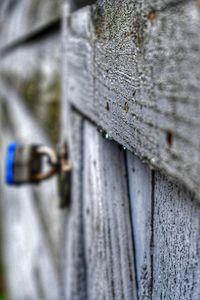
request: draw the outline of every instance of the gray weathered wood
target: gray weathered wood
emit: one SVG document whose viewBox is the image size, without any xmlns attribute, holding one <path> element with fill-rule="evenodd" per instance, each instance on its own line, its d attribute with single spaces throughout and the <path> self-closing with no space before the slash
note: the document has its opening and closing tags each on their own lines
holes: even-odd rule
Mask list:
<svg viewBox="0 0 200 300">
<path fill-rule="evenodd" d="M 6 282 L 9 299 L 14 300 L 22 300 L 31 299 L 35 300 L 42 299 L 46 300 L 49 299 L 56 300 L 60 299 L 60 292 L 59 275 L 52 252 L 52 248 L 47 233 L 44 229 L 41 217 L 38 213 L 38 208 L 34 196 L 30 187 L 16 188 L 11 188 L 2 183 L 3 178 L 1 178 L 1 220 L 3 227 L 2 231 L 3 235 L 3 261 L 6 272 Z M 13 139 L 13 132 L 8 129 L 4 128 L 3 138 L 1 140 L 1 153 L 5 156 L 5 148 L 9 142 Z M 46 192 L 46 197 L 49 197 Z"/>
<path fill-rule="evenodd" d="M 61 0 L 47 0 L 43 1 L 33 0 L 23 0 L 19 1 L 11 0 L 1 0 L 0 13 L 0 49 L 2 49 L 16 42 L 16 41 L 25 39 L 27 35 L 28 36 L 35 32 L 39 32 L 44 27 L 58 19 L 60 15 L 61 4 Z"/>
<path fill-rule="evenodd" d="M 70 137 L 66 135 L 66 130 L 62 130 L 62 135 L 71 139 L 72 157 L 74 168 L 73 200 L 71 214 L 67 232 L 69 232 L 68 239 L 67 279 L 66 289 L 67 299 L 136 299 L 136 294 L 132 238 L 129 215 L 129 207 L 124 165 L 123 153 L 120 153 L 116 145 L 111 145 L 107 142 L 103 140 L 95 128 L 89 123 L 84 121 L 83 132 L 77 131 L 77 122 L 70 124 Z M 64 64 L 63 103 L 62 107 L 65 107 L 65 115 L 62 111 L 62 124 L 66 125 L 66 121 L 70 113 L 67 103 L 71 98 L 71 86 L 76 89 L 79 89 L 86 76 L 88 83 L 82 91 L 83 98 L 88 97 L 93 102 L 93 91 L 89 82 L 93 79 L 93 72 L 89 71 L 92 65 L 92 61 L 90 61 L 90 56 L 84 57 L 84 41 L 87 37 L 87 32 L 79 42 L 79 45 L 72 50 L 68 49 L 68 45 L 65 40 L 64 49 L 68 54 L 64 59 Z M 78 57 L 76 61 L 78 80 L 76 85 L 71 74 L 70 60 L 73 62 L 74 53 L 78 53 L 79 49 L 82 50 L 83 56 Z M 83 23 L 71 30 L 82 32 L 86 29 L 88 33 L 88 8 L 82 10 L 83 14 Z M 68 27 L 64 26 L 64 38 L 71 38 L 70 32 Z M 84 74 L 78 72 L 79 64 L 86 62 Z M 87 110 L 92 112 L 93 104 L 92 106 L 88 100 L 85 104 Z M 122 180 L 120 186 L 116 185 L 116 180 Z M 79 137 L 82 133 L 82 143 L 80 146 Z M 83 151 L 81 158 L 78 149 Z M 92 51 L 89 44 L 85 47 L 89 47 L 88 51 Z M 85 279 L 83 278 L 84 272 L 83 266 L 85 269 Z M 80 256 L 80 251 L 82 254 L 82 259 Z M 71 25 L 73 28 L 73 19 Z"/>
<path fill-rule="evenodd" d="M 37 122 L 22 103 L 21 99 L 13 89 L 7 85 L 0 83 L 0 95 L 4 100 L 4 106 L 6 109 L 7 115 L 5 115 L 7 124 L 12 129 L 12 133 L 13 137 L 8 143 L 14 140 L 19 143 L 30 144 L 34 142 L 40 144 L 51 145 L 43 130 L 38 126 Z M 37 186 L 30 187 L 35 197 L 35 204 L 38 210 L 38 214 L 40 214 L 42 224 L 49 241 L 52 253 L 55 260 L 58 249 L 59 216 L 59 211 L 57 210 L 58 204 L 58 195 L 56 178 L 54 178 L 49 181 L 44 182 Z M 5 152 L 4 155 L 5 158 Z"/>
<path fill-rule="evenodd" d="M 36 187 L 22 187 L 18 189 L 4 186 L 4 174 L 1 174 L 3 182 L 1 186 L 2 222 L 4 226 L 5 246 L 3 253 L 6 271 L 6 281 L 10 298 L 14 300 L 36 299 L 62 299 L 60 284 L 60 246 L 60 234 L 63 230 L 61 222 L 61 214 L 58 208 L 57 178 L 54 178 Z M 60 49 L 58 33 L 51 34 L 38 43 L 21 46 L 2 58 L 0 62 L 1 89 L 0 94 L 0 109 L 3 109 L 4 125 L 0 119 L 2 135 L 6 139 L 1 155 L 3 161 L 5 158 L 5 146 L 14 140 L 20 143 L 43 143 L 50 146 L 53 139 L 59 135 L 58 116 L 59 87 Z M 10 135 L 5 134 L 8 126 Z M 13 220 L 16 213 L 18 221 Z M 47 138 L 47 134 L 52 133 Z"/>
<path fill-rule="evenodd" d="M 71 202 L 69 210 L 68 219 L 66 223 L 66 234 L 63 243 L 65 251 L 63 254 L 63 263 L 65 267 L 63 269 L 64 287 L 65 299 L 70 300 L 82 300 L 87 299 L 87 277 L 85 259 L 85 238 L 83 220 L 83 137 L 82 130 L 83 122 L 82 118 L 74 114 L 71 117 L 71 123 L 73 127 L 73 150 L 72 154 L 73 168 Z"/>
<path fill-rule="evenodd" d="M 26 188 L 22 191 L 16 190 L 4 190 L 3 198 L 5 202 L 1 207 L 4 213 L 4 244 L 4 265 L 6 269 L 7 286 L 10 298 L 8 299 L 19 300 L 24 300 L 28 297 L 35 300 L 40 299 L 60 299 L 59 294 L 59 286 L 58 275 L 52 263 L 52 259 L 48 242 L 38 217 L 33 204 L 34 200 Z M 23 205 L 23 212 L 20 210 Z M 17 203 L 13 204 L 13 199 Z M 48 289 L 50 285 L 52 289 Z"/>
<path fill-rule="evenodd" d="M 61 259 L 64 265 L 62 278 L 63 282 L 63 291 L 64 299 L 71 300 L 82 300 L 87 299 L 87 276 L 85 252 L 85 241 L 83 209 L 83 161 L 84 157 L 83 148 L 83 118 L 72 112 L 68 100 L 69 95 L 68 92 L 68 79 L 66 82 L 62 81 L 62 94 L 60 119 L 61 127 L 61 140 L 67 142 L 70 150 L 70 157 L 73 167 L 71 188 L 72 188 L 71 192 L 70 207 L 67 213 L 67 223 L 64 215 L 62 222 L 65 224 L 63 236 L 65 238 L 61 244 L 64 248 L 63 255 Z M 67 4 L 63 8 L 64 19 L 63 26 L 63 37 L 68 34 L 68 24 L 69 8 Z M 63 78 L 69 78 L 68 73 L 68 69 L 65 56 L 63 56 L 62 72 Z M 63 42 L 63 47 L 65 46 Z"/>
<path fill-rule="evenodd" d="M 124 153 L 118 149 L 117 144 L 104 140 L 90 123 L 85 122 L 84 131 L 84 159 L 83 174 L 84 227 L 87 275 L 87 299 L 95 300 L 96 299 L 128 299 L 126 300 L 136 299 L 135 271 L 134 266 L 134 254 L 132 240 L 132 234 L 128 193 L 124 160 Z"/>
<path fill-rule="evenodd" d="M 154 247 L 153 256 L 153 299 L 188 299 L 196 300 L 200 299 L 200 288 L 199 284 L 200 272 L 200 255 L 199 251 L 200 231 L 200 206 L 193 195 L 189 193 L 182 187 L 176 185 L 168 181 L 166 177 L 157 172 L 156 171 L 155 176 L 154 207 L 153 238 Z"/>
<path fill-rule="evenodd" d="M 66 300 L 133 299 L 151 299 L 200 300 L 199 282 L 200 274 L 199 239 L 200 227 L 199 220 L 200 208 L 195 196 L 171 182 L 161 173 L 152 171 L 130 152 L 120 152 L 116 142 L 104 140 L 95 128 L 99 125 L 105 129 L 109 137 L 122 144 L 142 159 L 180 180 L 198 195 L 200 174 L 199 155 L 199 96 L 200 62 L 199 58 L 200 42 L 199 26 L 200 16 L 199 5 L 193 1 L 163 0 L 149 1 L 119 1 L 99 0 L 96 7 L 83 9 L 70 15 L 67 6 L 64 13 L 63 34 L 63 58 L 61 119 L 61 140 L 69 141 L 71 158 L 73 163 L 72 188 L 72 198 L 69 207 L 63 213 L 58 212 L 55 180 L 45 183 L 38 189 L 27 188 L 13 189 L 4 186 L 1 192 L 5 240 L 4 239 L 8 286 L 12 300 L 39 299 Z M 39 123 L 21 103 L 30 101 L 37 120 L 49 120 L 53 124 L 52 116 L 47 115 L 51 89 L 46 88 L 57 80 L 60 55 L 58 34 L 53 32 L 40 40 L 18 47 L 0 59 L 0 73 L 3 80 L 0 84 L 0 96 L 6 108 L 3 139 L 6 144 L 14 137 L 21 141 L 50 143 L 41 127 L 50 123 Z M 57 12 L 48 12 L 57 1 L 0 1 L 0 18 L 1 46 L 23 39 L 59 16 Z M 27 21 L 30 5 L 36 5 Z M 33 105 L 33 89 L 37 96 Z"/>
<path fill-rule="evenodd" d="M 151 299 L 152 289 L 152 249 L 152 238 L 153 240 L 152 224 L 152 172 L 147 165 L 144 164 L 130 152 L 127 152 L 127 158 L 128 178 L 130 198 L 131 208 L 131 214 L 133 226 L 133 237 L 135 253 L 135 257 L 137 280 L 137 285 L 138 299 Z"/>
<path fill-rule="evenodd" d="M 8 93 L 7 97 L 12 98 L 9 94 L 9 85 L 19 96 L 21 101 L 26 105 L 30 112 L 35 117 L 38 122 L 38 126 L 41 126 L 51 141 L 55 143 L 58 141 L 59 133 L 58 127 L 59 119 L 60 82 L 60 71 L 61 49 L 59 34 L 59 32 L 56 32 L 47 36 L 41 40 L 28 45 L 24 45 L 16 49 L 11 53 L 9 53 L 0 58 L 0 79 L 4 81 L 8 85 L 7 88 Z"/>
<path fill-rule="evenodd" d="M 129 210 L 128 193 L 126 183 L 126 174 L 125 174 L 123 153 L 118 149 L 117 145 L 113 145 L 101 138 L 95 128 L 87 122 L 84 122 L 74 113 L 72 118 L 73 138 L 73 150 L 72 154 L 73 168 L 72 200 L 66 228 L 66 256 L 63 261 L 66 267 L 63 275 L 66 279 L 65 284 L 65 291 L 66 299 L 136 299 L 136 290 L 131 228 Z"/>
<path fill-rule="evenodd" d="M 66 36 L 66 57 L 69 52 L 68 67 L 70 76 L 69 99 L 74 106 L 98 125 L 102 126 L 116 141 L 133 151 L 136 155 L 181 181 L 189 188 L 199 194 L 199 180 L 200 176 L 199 153 L 199 85 L 200 71 L 199 49 L 200 41 L 199 26 L 200 14 L 198 6 L 194 1 L 185 2 L 171 1 L 164 2 L 158 1 L 150 8 L 150 4 L 142 6 L 140 2 L 134 1 L 98 1 L 96 10 L 91 14 L 89 8 L 74 14 L 70 19 L 71 36 Z"/>
<path fill-rule="evenodd" d="M 63 49 L 65 58 L 66 68 L 67 74 L 65 74 L 65 78 L 67 81 L 66 92 L 68 96 L 68 100 L 72 103 L 83 113 L 87 116 L 89 116 L 92 120 L 96 120 L 98 113 L 98 107 L 95 106 L 95 102 L 93 82 L 94 81 L 93 58 L 94 45 L 92 43 L 91 21 L 90 12 L 90 8 L 87 7 L 73 14 L 69 19 L 68 26 L 66 32 L 64 32 L 63 41 Z"/>
</svg>

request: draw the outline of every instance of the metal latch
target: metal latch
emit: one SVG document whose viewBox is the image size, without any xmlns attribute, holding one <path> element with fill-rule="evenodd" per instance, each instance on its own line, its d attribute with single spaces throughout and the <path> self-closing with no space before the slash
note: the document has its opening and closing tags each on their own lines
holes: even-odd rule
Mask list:
<svg viewBox="0 0 200 300">
<path fill-rule="evenodd" d="M 6 183 L 10 185 L 17 185 L 38 183 L 51 177 L 56 174 L 70 172 L 71 170 L 71 164 L 68 158 L 68 150 L 65 144 L 59 146 L 59 147 L 56 151 L 49 147 L 41 145 L 20 145 L 13 143 L 8 146 L 7 150 L 6 167 Z"/>
</svg>

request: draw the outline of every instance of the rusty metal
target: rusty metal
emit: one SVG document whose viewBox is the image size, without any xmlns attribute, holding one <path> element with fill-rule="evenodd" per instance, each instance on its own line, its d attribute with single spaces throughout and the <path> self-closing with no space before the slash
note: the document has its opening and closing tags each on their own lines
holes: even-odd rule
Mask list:
<svg viewBox="0 0 200 300">
<path fill-rule="evenodd" d="M 68 160 L 68 156 L 66 152 L 66 148 L 64 144 L 63 144 L 61 145 L 60 145 L 57 152 L 55 151 L 51 148 L 46 146 L 42 146 L 38 147 L 37 153 L 40 155 L 45 156 L 48 158 L 48 164 L 50 165 L 51 169 L 43 173 L 34 174 L 33 179 L 38 181 L 42 181 L 47 179 L 59 173 L 63 173 L 71 171 L 72 165 L 70 161 Z"/>
</svg>

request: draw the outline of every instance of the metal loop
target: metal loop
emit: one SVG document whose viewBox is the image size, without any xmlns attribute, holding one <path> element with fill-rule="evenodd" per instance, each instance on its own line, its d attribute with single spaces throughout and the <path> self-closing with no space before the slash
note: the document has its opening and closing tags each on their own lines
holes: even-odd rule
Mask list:
<svg viewBox="0 0 200 300">
<path fill-rule="evenodd" d="M 71 170 L 72 166 L 71 167 L 71 162 L 65 159 L 64 157 L 65 153 L 64 148 L 60 151 L 60 160 L 57 155 L 57 154 L 54 150 L 49 147 L 45 146 L 41 146 L 37 148 L 37 153 L 41 155 L 46 156 L 49 158 L 49 164 L 50 164 L 52 168 L 48 171 L 44 173 L 40 173 L 36 174 L 33 175 L 33 180 L 40 181 L 47 179 L 51 177 L 60 171 L 63 172 L 67 172 Z"/>
<path fill-rule="evenodd" d="M 38 146 L 37 153 L 45 156 L 46 156 L 50 159 L 49 161 L 51 165 L 55 165 L 54 166 L 58 164 L 58 160 L 57 155 L 55 151 L 49 147 L 45 146 L 40 146 L 39 148 Z"/>
<path fill-rule="evenodd" d="M 34 179 L 32 180 L 40 181 L 45 180 L 51 177 L 56 174 L 58 170 L 55 168 L 53 169 L 52 169 L 45 173 L 42 173 L 34 174 L 32 178 Z"/>
</svg>

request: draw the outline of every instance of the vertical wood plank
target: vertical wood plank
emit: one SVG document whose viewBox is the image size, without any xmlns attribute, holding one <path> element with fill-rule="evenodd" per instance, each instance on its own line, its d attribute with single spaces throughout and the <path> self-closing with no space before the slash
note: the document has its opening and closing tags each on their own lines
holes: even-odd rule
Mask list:
<svg viewBox="0 0 200 300">
<path fill-rule="evenodd" d="M 84 181 L 83 188 L 85 241 L 87 272 L 87 300 L 102 299 L 128 299 L 126 300 L 136 299 L 136 292 L 133 248 L 129 204 L 124 156 L 124 153 L 119 150 L 117 144 L 104 140 L 93 126 L 89 123 L 85 121 L 84 140 Z"/>
<path fill-rule="evenodd" d="M 127 159 L 128 177 L 129 187 L 131 206 L 131 212 L 133 227 L 133 232 L 135 251 L 136 271 L 137 279 L 138 299 L 151 299 L 152 272 L 151 252 L 152 234 L 152 172 L 147 165 L 142 163 L 139 159 L 129 152 L 127 152 Z"/>
<path fill-rule="evenodd" d="M 83 186 L 82 188 L 83 177 L 83 121 L 82 117 L 73 112 L 69 102 L 70 92 L 69 86 L 70 86 L 69 78 L 70 78 L 68 63 L 68 54 L 62 56 L 63 63 L 62 68 L 62 87 L 61 118 L 61 140 L 68 142 L 70 153 L 70 158 L 72 162 L 72 169 L 71 196 L 70 205 L 66 212 L 63 212 L 63 215 L 60 220 L 63 228 L 61 235 L 61 244 L 63 248 L 61 260 L 62 268 L 62 274 L 63 298 L 69 300 L 87 300 L 86 271 L 84 241 L 83 218 Z M 63 7 L 62 41 L 62 45 L 63 51 L 65 51 L 66 45 L 66 41 L 69 35 L 69 4 L 66 2 Z"/>
<path fill-rule="evenodd" d="M 72 148 L 73 146 L 72 157 L 73 164 L 72 183 L 72 187 L 71 202 L 68 213 L 64 216 L 68 218 L 65 238 L 62 244 L 66 249 L 65 256 L 62 263 L 65 263 L 65 267 L 63 275 L 65 299 L 70 300 L 86 300 L 87 298 L 86 289 L 87 291 L 86 282 L 86 272 L 85 259 L 84 240 L 83 215 L 83 165 L 82 167 L 83 159 L 83 144 L 82 140 L 83 122 L 81 117 L 73 113 L 72 112 L 71 121 L 71 125 L 73 129 L 72 134 L 73 132 Z"/>
<path fill-rule="evenodd" d="M 171 182 L 163 175 L 156 171 L 155 176 L 154 225 L 154 239 L 153 276 L 154 280 L 153 285 L 153 299 L 179 299 L 184 300 L 189 299 L 196 300 L 200 299 L 200 287 L 199 283 L 200 273 L 200 258 L 199 245 L 200 237 L 200 205 L 195 199 L 192 194 L 187 192 L 183 187 L 180 187 Z"/>
<path fill-rule="evenodd" d="M 67 24 L 64 29 L 63 34 L 63 44 L 64 56 L 66 61 L 67 67 L 66 74 L 68 82 L 66 92 L 68 96 L 68 101 L 74 105 L 80 111 L 85 115 L 90 117 L 92 120 L 96 120 L 98 114 L 98 110 L 96 106 L 96 99 L 94 95 L 94 78 L 95 80 L 94 71 L 94 53 L 93 36 L 91 15 L 91 11 L 90 7 L 86 7 L 70 15 L 69 20 L 65 16 L 65 21 Z"/>
</svg>

